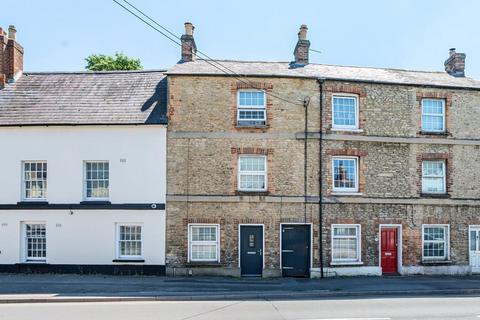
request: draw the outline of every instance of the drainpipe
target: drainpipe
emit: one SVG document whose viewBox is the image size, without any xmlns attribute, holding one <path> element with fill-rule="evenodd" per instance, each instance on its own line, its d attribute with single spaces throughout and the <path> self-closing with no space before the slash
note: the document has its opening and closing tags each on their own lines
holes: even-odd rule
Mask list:
<svg viewBox="0 0 480 320">
<path fill-rule="evenodd" d="M 320 272 L 321 278 L 324 278 L 323 261 L 323 213 L 322 184 L 322 146 L 323 138 L 322 140 L 323 122 L 323 87 L 325 79 L 323 78 L 317 79 L 319 86 L 319 95 L 320 93 L 319 102 L 319 148 L 319 200 L 318 204 L 319 226 L 319 252 Z"/>
<path fill-rule="evenodd" d="M 307 160 L 308 154 L 308 145 L 307 141 L 308 135 L 308 106 L 310 101 L 310 97 L 305 97 L 303 101 L 304 111 L 304 166 L 304 222 L 306 225 L 307 221 L 307 211 L 308 189 L 307 172 L 308 170 L 307 166 L 308 164 Z"/>
</svg>

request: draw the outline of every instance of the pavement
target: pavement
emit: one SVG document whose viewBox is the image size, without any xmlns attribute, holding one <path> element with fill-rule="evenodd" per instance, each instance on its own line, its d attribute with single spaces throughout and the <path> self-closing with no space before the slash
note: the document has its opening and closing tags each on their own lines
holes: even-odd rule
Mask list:
<svg viewBox="0 0 480 320">
<path fill-rule="evenodd" d="M 170 301 L 258 299 L 293 299 L 390 296 L 440 296 L 445 295 L 480 296 L 480 276 L 401 276 L 379 277 L 346 277 L 319 279 L 305 279 L 283 278 L 270 279 L 252 278 L 192 277 L 119 276 L 91 275 L 33 274 L 0 274 L 0 303 L 67 302 L 149 301 Z"/>
</svg>

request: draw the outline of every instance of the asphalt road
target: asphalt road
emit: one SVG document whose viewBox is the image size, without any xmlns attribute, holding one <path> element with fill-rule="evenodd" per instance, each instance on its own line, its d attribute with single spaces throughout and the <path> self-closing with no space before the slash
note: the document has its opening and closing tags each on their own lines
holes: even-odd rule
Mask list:
<svg viewBox="0 0 480 320">
<path fill-rule="evenodd" d="M 263 300 L 255 301 L 207 301 L 121 302 L 99 303 L 60 303 L 8 304 L 0 305 L 0 319 L 17 320 L 40 320 L 44 319 L 53 320 L 95 320 L 99 319 L 132 320 L 152 320 L 159 319 L 166 320 L 207 319 L 211 320 L 222 319 L 258 319 L 265 320 L 269 319 L 292 320 L 357 320 L 432 319 L 480 319 L 480 297 L 425 297 L 421 298 L 392 298 L 370 299 L 304 300 L 294 300 L 272 301 Z"/>
</svg>

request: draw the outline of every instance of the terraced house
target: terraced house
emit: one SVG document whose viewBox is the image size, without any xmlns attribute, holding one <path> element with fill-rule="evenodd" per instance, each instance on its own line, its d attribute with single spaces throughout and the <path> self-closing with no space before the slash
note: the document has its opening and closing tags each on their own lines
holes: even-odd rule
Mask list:
<svg viewBox="0 0 480 320">
<path fill-rule="evenodd" d="M 210 61 L 197 58 L 192 24 L 187 23 L 182 42 L 182 60 L 167 72 L 168 83 L 167 214 L 167 272 L 171 274 L 221 274 L 251 276 L 309 276 L 407 274 L 463 274 L 480 271 L 480 191 L 476 186 L 479 178 L 480 134 L 477 124 L 480 119 L 480 81 L 465 77 L 465 55 L 451 49 L 443 72 L 432 72 L 310 64 L 306 25 L 300 28 L 292 62 L 230 61 Z"/>
<path fill-rule="evenodd" d="M 6 34 L 0 27 L 0 167 L 4 169 L 0 176 L 2 184 L 0 195 L 0 272 L 27 271 L 31 272 L 122 273 L 165 274 L 165 262 L 166 118 L 166 80 L 163 72 L 23 72 L 23 49 L 16 40 L 16 30 L 12 25 Z"/>
</svg>

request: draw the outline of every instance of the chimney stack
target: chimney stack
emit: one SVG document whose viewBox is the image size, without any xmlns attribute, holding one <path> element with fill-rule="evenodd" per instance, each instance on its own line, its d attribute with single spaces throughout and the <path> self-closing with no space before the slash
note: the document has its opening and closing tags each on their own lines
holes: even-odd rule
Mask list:
<svg viewBox="0 0 480 320">
<path fill-rule="evenodd" d="M 298 39 L 294 52 L 295 62 L 294 60 L 294 65 L 298 67 L 304 66 L 308 64 L 309 62 L 309 52 L 310 42 L 307 38 L 307 33 L 308 29 L 307 26 L 303 24 L 303 26 L 302 24 L 298 33 Z"/>
<path fill-rule="evenodd" d="M 457 53 L 455 48 L 451 48 L 449 51 L 449 58 L 444 62 L 445 70 L 447 73 L 453 76 L 458 77 L 465 77 L 465 61 L 466 57 L 465 53 Z"/>
<path fill-rule="evenodd" d="M 16 42 L 16 28 L 11 24 L 8 29 L 8 34 L 0 27 L 0 89 L 4 87 L 6 83 L 10 83 L 15 81 L 21 74 L 23 70 L 23 55 L 24 51 L 22 46 Z"/>
<path fill-rule="evenodd" d="M 180 63 L 187 62 L 195 61 L 196 59 L 196 54 L 197 50 L 193 35 L 194 29 L 194 28 L 193 24 L 189 22 L 185 22 L 185 32 L 186 33 L 181 36 L 181 58 Z"/>
</svg>

